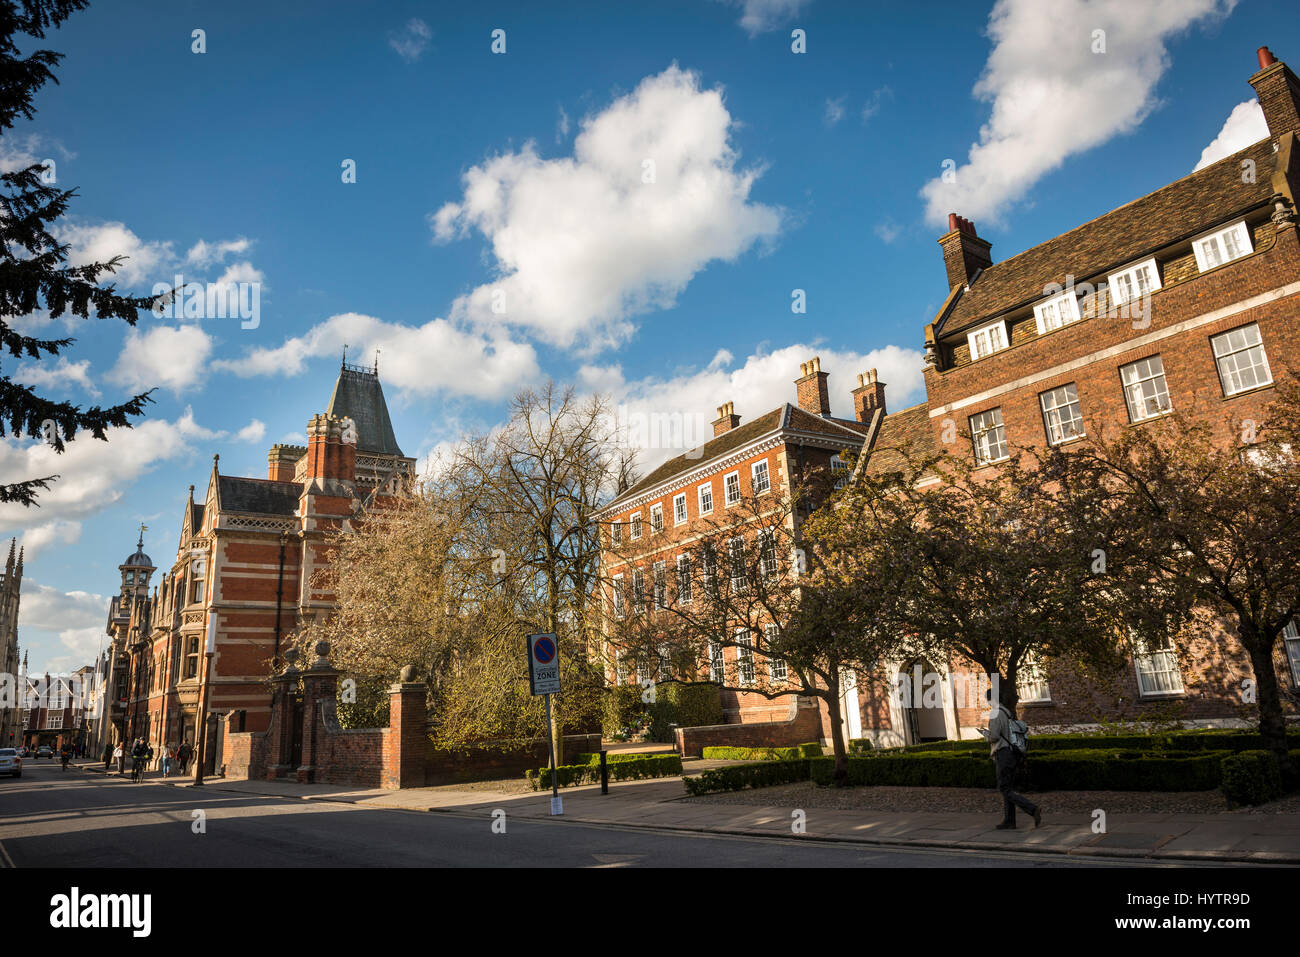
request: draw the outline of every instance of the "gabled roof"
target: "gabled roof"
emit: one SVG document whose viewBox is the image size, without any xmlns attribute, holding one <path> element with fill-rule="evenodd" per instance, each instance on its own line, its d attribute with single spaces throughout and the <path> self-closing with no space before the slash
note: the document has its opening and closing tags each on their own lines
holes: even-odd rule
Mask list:
<svg viewBox="0 0 1300 957">
<path fill-rule="evenodd" d="M 303 486 L 298 483 L 220 475 L 218 490 L 220 506 L 223 511 L 281 515 L 296 515 Z"/>
<path fill-rule="evenodd" d="M 763 436 L 778 430 L 818 434 L 842 440 L 849 444 L 862 441 L 870 426 L 856 421 L 822 417 L 807 412 L 796 406 L 787 403 L 782 406 L 710 440 L 701 446 L 668 460 L 627 490 L 616 497 L 603 511 L 610 508 L 620 501 L 631 498 L 672 478 L 678 474 L 693 470 L 706 463 L 742 447 Z"/>
<path fill-rule="evenodd" d="M 353 366 L 344 366 L 340 370 L 327 411 L 331 416 L 351 418 L 356 425 L 358 451 L 376 454 L 403 456 L 395 438 L 378 373 Z"/>
<path fill-rule="evenodd" d="M 1064 282 L 1068 273 L 1080 281 L 1139 259 L 1163 247 L 1190 238 L 1225 221 L 1269 202 L 1272 196 L 1271 175 L 1275 163 L 1271 137 L 1002 262 L 987 267 L 957 301 L 936 333 L 948 335 L 1043 297 L 1045 285 Z M 1242 162 L 1248 158 L 1255 163 L 1254 182 L 1243 183 Z"/>
<path fill-rule="evenodd" d="M 878 475 L 895 471 L 905 472 L 909 468 L 908 457 L 916 464 L 935 453 L 934 437 L 929 418 L 929 406 L 925 402 L 885 416 L 880 426 L 879 433 L 865 464 L 868 473 Z"/>
</svg>

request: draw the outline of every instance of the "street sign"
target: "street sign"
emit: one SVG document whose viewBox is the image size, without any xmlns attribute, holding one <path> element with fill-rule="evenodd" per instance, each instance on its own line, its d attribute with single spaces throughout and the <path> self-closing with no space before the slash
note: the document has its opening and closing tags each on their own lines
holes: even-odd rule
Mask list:
<svg viewBox="0 0 1300 957">
<path fill-rule="evenodd" d="M 557 641 L 555 634 L 544 633 L 527 635 L 530 689 L 531 695 L 546 695 L 560 692 L 561 688 Z"/>
</svg>

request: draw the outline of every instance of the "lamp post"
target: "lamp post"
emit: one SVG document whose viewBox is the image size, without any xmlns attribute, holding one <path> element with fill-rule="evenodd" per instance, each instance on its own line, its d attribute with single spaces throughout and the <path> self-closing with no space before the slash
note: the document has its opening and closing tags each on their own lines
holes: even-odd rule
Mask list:
<svg viewBox="0 0 1300 957">
<path fill-rule="evenodd" d="M 204 674 L 201 686 L 200 702 L 198 712 L 198 724 L 196 731 L 195 769 L 193 783 L 196 787 L 203 785 L 207 725 L 208 721 L 209 690 L 212 662 L 215 649 L 216 611 L 210 611 L 208 617 L 205 656 Z"/>
</svg>

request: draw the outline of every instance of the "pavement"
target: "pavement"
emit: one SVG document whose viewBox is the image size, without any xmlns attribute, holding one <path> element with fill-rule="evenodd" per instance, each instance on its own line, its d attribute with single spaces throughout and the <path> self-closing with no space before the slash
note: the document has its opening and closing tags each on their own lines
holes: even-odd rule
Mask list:
<svg viewBox="0 0 1300 957">
<path fill-rule="evenodd" d="M 1153 863 L 1300 865 L 1300 813 L 1225 813 L 1214 814 L 1114 813 L 1107 817 L 1105 833 L 1095 833 L 1090 814 L 1055 815 L 1038 828 L 1022 816 L 1019 830 L 996 831 L 996 816 L 963 812 L 891 812 L 708 803 L 703 800 L 686 800 L 680 776 L 646 781 L 611 783 L 605 796 L 597 785 L 561 789 L 563 816 L 551 816 L 550 792 L 511 793 L 443 787 L 415 788 L 395 791 L 279 781 L 258 781 L 206 778 L 204 789 L 390 809 L 480 817 L 502 808 L 510 818 L 543 819 L 576 824 L 788 839 L 793 835 L 811 840 L 896 848 L 944 848 L 970 852 L 989 851 L 1073 857 L 1143 859 Z M 148 775 L 149 783 L 191 787 L 190 780 L 164 779 L 156 772 Z M 689 761 L 687 775 L 731 762 Z M 103 773 L 103 763 L 78 765 Z"/>
</svg>

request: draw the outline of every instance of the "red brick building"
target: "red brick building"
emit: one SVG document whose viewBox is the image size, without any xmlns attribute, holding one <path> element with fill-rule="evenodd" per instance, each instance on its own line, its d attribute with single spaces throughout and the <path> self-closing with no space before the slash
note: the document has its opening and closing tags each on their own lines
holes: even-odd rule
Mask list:
<svg viewBox="0 0 1300 957">
<path fill-rule="evenodd" d="M 314 576 L 329 564 L 328 535 L 348 525 L 368 505 L 414 470 L 414 459 L 404 456 L 392 428 L 377 369 L 343 364 L 327 409 L 309 420 L 306 446 L 276 445 L 269 450 L 266 478 L 223 475 L 215 455 L 202 502 L 196 502 L 193 485 L 180 518 L 177 552 L 158 583 L 148 590 L 154 566 L 141 547 L 122 564 L 122 593 L 113 599 L 108 622 L 116 656 L 114 725 L 120 738 L 144 737 L 163 747 L 194 741 L 206 689 L 208 767 L 220 767 L 224 728 L 262 732 L 270 722 L 272 665 L 282 666 L 288 635 L 301 625 L 333 609 L 333 596 L 314 585 Z"/>
<path fill-rule="evenodd" d="M 962 443 L 975 464 L 994 471 L 1010 445 L 1065 444 L 1086 439 L 1088 432 L 1136 427 L 1178 408 L 1202 418 L 1230 437 L 1243 419 L 1261 421 L 1277 376 L 1288 366 L 1300 369 L 1300 250 L 1295 203 L 1300 180 L 1300 83 L 1290 69 L 1261 47 L 1258 72 L 1251 76 L 1270 134 L 1244 150 L 1000 263 L 972 224 L 954 214 L 940 240 L 949 290 L 944 306 L 926 329 L 926 402 L 885 417 L 864 468 L 896 469 L 902 449 L 921 454 Z M 1234 639 L 1224 636 L 1218 646 L 1201 649 L 1214 672 L 1192 673 L 1171 645 L 1138 649 L 1114 687 L 1101 688 L 1074 681 L 1062 662 L 1045 662 L 1020 688 L 1028 722 L 1039 727 L 1087 724 L 1107 716 L 1133 718 L 1161 704 L 1202 726 L 1241 722 L 1240 680 L 1250 675 L 1249 663 Z M 946 688 L 941 705 L 902 707 L 897 700 L 860 702 L 854 730 L 888 744 L 942 737 L 973 737 L 983 718 L 979 708 L 961 708 Z M 1278 669 L 1285 687 L 1300 686 L 1300 634 L 1293 631 Z M 924 671 L 948 672 L 947 663 L 921 663 Z M 907 675 L 917 663 L 895 663 Z"/>
<path fill-rule="evenodd" d="M 602 559 L 607 614 L 614 623 L 634 614 L 661 614 L 664 603 L 690 604 L 691 563 L 701 561 L 701 539 L 716 537 L 720 516 L 739 505 L 744 518 L 727 527 L 739 538 L 752 539 L 762 532 L 761 504 L 767 495 L 791 542 L 798 540 L 800 522 L 808 513 L 788 507 L 790 493 L 820 471 L 841 482 L 849 478 L 846 456 L 857 454 L 885 414 L 883 389 L 873 370 L 859 377 L 858 388 L 852 392 L 853 418 L 833 415 L 827 375 L 816 358 L 802 364 L 796 387 L 797 405 L 786 404 L 743 424 L 730 402 L 718 408 L 713 440 L 665 462 L 596 513 L 607 544 Z M 790 736 L 795 744 L 824 736 L 824 718 L 817 699 L 787 693 L 773 698 L 743 690 L 748 686 L 778 689 L 789 677 L 784 663 L 761 653 L 763 635 L 751 635 L 752 647 L 719 643 L 710 652 L 709 677 L 732 688 L 722 692 L 724 718 L 728 725 L 783 724 L 788 728 L 767 728 L 754 743 Z M 611 679 L 620 684 L 670 677 L 705 678 L 701 675 L 668 675 L 611 644 L 606 650 Z M 716 743 L 740 742 L 753 736 L 740 732 L 720 735 Z M 795 556 L 773 554 L 770 562 L 792 562 Z"/>
</svg>

